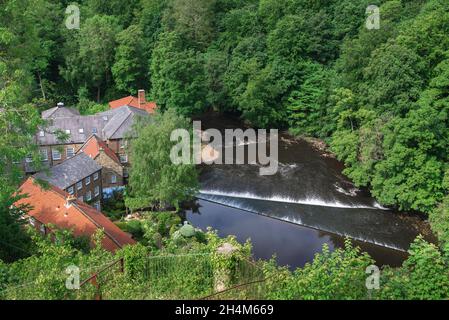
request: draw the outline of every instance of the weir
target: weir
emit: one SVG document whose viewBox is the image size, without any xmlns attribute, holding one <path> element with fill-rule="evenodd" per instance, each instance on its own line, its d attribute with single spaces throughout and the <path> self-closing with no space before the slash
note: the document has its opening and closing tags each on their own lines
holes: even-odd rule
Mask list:
<svg viewBox="0 0 449 320">
<path fill-rule="evenodd" d="M 411 243 L 419 234 L 419 230 L 408 219 L 388 211 L 370 207 L 345 205 L 341 203 L 329 203 L 316 199 L 312 199 L 303 201 L 279 197 L 260 197 L 254 194 L 221 192 L 214 190 L 202 190 L 197 196 L 197 198 L 261 215 L 287 222 L 323 231 L 388 248 L 401 251 L 407 251 Z"/>
</svg>

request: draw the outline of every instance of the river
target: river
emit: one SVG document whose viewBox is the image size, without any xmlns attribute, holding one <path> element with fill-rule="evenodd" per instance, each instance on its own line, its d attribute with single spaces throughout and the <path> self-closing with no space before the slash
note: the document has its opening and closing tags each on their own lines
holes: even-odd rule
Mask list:
<svg viewBox="0 0 449 320">
<path fill-rule="evenodd" d="M 260 176 L 258 164 L 230 165 L 202 165 L 200 178 L 201 188 L 195 208 L 186 211 L 186 218 L 195 226 L 204 230 L 209 226 L 217 230 L 220 236 L 235 235 L 240 242 L 250 239 L 253 245 L 254 257 L 258 259 L 268 259 L 275 255 L 279 265 L 287 265 L 293 268 L 300 267 L 312 260 L 315 253 L 320 252 L 324 243 L 332 249 L 343 246 L 345 236 L 353 239 L 354 243 L 373 257 L 379 265 L 399 266 L 406 257 L 409 246 L 418 234 L 423 234 L 428 240 L 433 241 L 428 225 L 419 216 L 402 213 L 397 213 L 382 207 L 364 190 L 357 189 L 342 172 L 345 166 L 334 158 L 305 140 L 296 139 L 282 132 L 279 142 L 278 172 L 274 175 Z M 202 118 L 202 129 L 215 128 L 219 130 L 241 128 L 245 129 L 241 123 L 233 119 L 215 114 L 210 114 Z M 245 140 L 246 145 L 253 142 Z"/>
</svg>

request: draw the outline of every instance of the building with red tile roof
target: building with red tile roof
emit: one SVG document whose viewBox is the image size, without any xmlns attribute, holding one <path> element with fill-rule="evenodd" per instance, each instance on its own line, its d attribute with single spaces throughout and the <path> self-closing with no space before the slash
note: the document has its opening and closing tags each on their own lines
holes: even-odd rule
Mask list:
<svg viewBox="0 0 449 320">
<path fill-rule="evenodd" d="M 107 250 L 113 252 L 126 245 L 134 244 L 135 242 L 130 236 L 119 228 L 111 221 L 99 211 L 70 195 L 66 192 L 52 185 L 48 190 L 43 188 L 37 184 L 33 177 L 29 177 L 22 185 L 19 190 L 19 194 L 27 196 L 17 201 L 16 205 L 28 205 L 32 207 L 27 214 L 31 224 L 45 233 L 51 231 L 47 226 L 51 225 L 57 228 L 72 230 L 74 236 L 85 236 L 92 238 L 96 231 L 100 229 L 104 231 L 103 247 Z"/>
<path fill-rule="evenodd" d="M 130 96 L 125 97 L 117 100 L 111 101 L 109 103 L 110 108 L 113 109 L 118 108 L 124 106 L 129 106 L 141 109 L 146 111 L 151 114 L 154 113 L 157 106 L 155 102 L 147 102 L 145 96 L 145 91 L 143 90 L 139 90 L 138 93 L 138 97 Z"/>
</svg>

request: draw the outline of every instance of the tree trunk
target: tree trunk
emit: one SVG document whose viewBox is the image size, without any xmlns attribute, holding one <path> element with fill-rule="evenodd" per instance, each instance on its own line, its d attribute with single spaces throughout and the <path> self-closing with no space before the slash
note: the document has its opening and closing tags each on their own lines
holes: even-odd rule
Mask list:
<svg viewBox="0 0 449 320">
<path fill-rule="evenodd" d="M 40 72 L 37 72 L 38 77 L 39 81 L 39 83 L 43 99 L 46 100 L 46 96 L 42 81 L 42 80 Z"/>
</svg>

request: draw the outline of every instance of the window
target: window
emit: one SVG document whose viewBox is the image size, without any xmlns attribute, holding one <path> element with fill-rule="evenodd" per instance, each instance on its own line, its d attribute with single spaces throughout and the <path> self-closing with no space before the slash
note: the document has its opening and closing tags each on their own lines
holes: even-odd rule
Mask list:
<svg viewBox="0 0 449 320">
<path fill-rule="evenodd" d="M 123 163 L 127 163 L 128 159 L 127 155 L 125 154 L 120 154 L 120 162 Z"/>
<path fill-rule="evenodd" d="M 45 135 L 45 132 L 42 130 L 39 131 L 39 136 L 42 137 L 46 136 Z"/>
<path fill-rule="evenodd" d="M 106 121 L 108 120 L 108 117 L 107 116 L 103 116 L 103 120 Z"/>
<path fill-rule="evenodd" d="M 73 157 L 75 153 L 75 151 L 73 147 L 68 147 L 66 150 L 66 154 L 67 158 Z"/>
<path fill-rule="evenodd" d="M 86 177 L 85 180 L 85 185 L 89 185 L 91 181 L 91 178 L 90 177 Z"/>
<path fill-rule="evenodd" d="M 72 186 L 68 188 L 67 191 L 69 194 L 73 195 L 74 193 L 74 187 Z"/>
<path fill-rule="evenodd" d="M 46 149 L 42 149 L 38 152 L 40 152 L 41 160 L 42 161 L 48 161 L 48 150 Z"/>
<path fill-rule="evenodd" d="M 52 159 L 55 160 L 60 160 L 61 158 L 61 152 L 60 154 L 59 150 L 53 149 L 52 152 Z"/>
<path fill-rule="evenodd" d="M 30 224 L 33 226 L 37 225 L 36 224 L 36 221 L 34 217 L 30 217 L 29 220 Z"/>
<path fill-rule="evenodd" d="M 71 130 L 70 129 L 66 129 L 65 132 L 67 134 L 71 134 Z"/>
<path fill-rule="evenodd" d="M 76 183 L 76 186 L 77 190 L 81 190 L 82 188 L 82 181 L 80 181 Z"/>
<path fill-rule="evenodd" d="M 86 201 L 90 201 L 92 199 L 92 195 L 91 191 L 88 191 L 86 195 Z"/>
<path fill-rule="evenodd" d="M 127 141 L 128 140 L 122 139 L 120 141 L 119 139 L 119 144 L 121 149 L 125 148 L 128 144 Z"/>
<path fill-rule="evenodd" d="M 123 177 L 125 177 L 125 178 L 129 176 L 128 169 L 127 168 L 123 168 Z"/>
<path fill-rule="evenodd" d="M 83 128 L 79 128 L 79 130 L 78 130 L 80 134 L 83 134 L 84 133 L 84 129 Z"/>
<path fill-rule="evenodd" d="M 99 176 L 99 173 L 97 172 L 95 173 L 94 173 L 93 177 L 94 181 L 98 180 Z"/>
<path fill-rule="evenodd" d="M 46 233 L 46 228 L 44 224 L 43 223 L 40 227 L 40 231 L 44 236 Z"/>
<path fill-rule="evenodd" d="M 100 211 L 101 209 L 100 201 L 96 201 L 98 202 L 95 202 L 94 207 L 97 211 Z"/>
<path fill-rule="evenodd" d="M 77 200 L 84 202 L 84 200 L 83 196 L 81 196 L 77 198 L 79 199 Z"/>
<path fill-rule="evenodd" d="M 111 183 L 115 184 L 117 182 L 117 178 L 115 174 L 114 174 L 112 175 L 111 176 Z"/>
<path fill-rule="evenodd" d="M 33 162 L 33 160 L 32 155 L 28 155 L 26 158 L 26 162 L 29 163 Z"/>
<path fill-rule="evenodd" d="M 96 186 L 94 190 L 94 195 L 95 197 L 99 195 L 100 194 L 100 190 L 99 186 Z"/>
<path fill-rule="evenodd" d="M 95 134 L 97 133 L 97 128 L 93 127 L 95 128 L 92 128 L 92 133 Z"/>
</svg>

